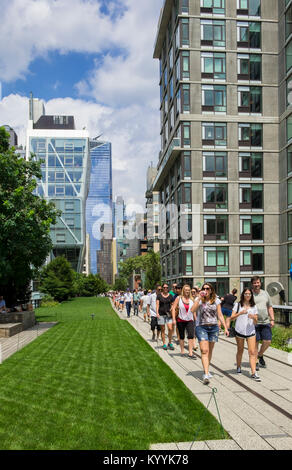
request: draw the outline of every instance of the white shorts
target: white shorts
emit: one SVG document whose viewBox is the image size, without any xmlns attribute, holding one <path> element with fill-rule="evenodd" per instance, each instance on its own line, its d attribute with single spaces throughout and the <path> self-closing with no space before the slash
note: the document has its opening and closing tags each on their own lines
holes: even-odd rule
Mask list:
<svg viewBox="0 0 292 470">
<path fill-rule="evenodd" d="M 172 318 L 167 316 L 168 315 L 160 315 L 159 318 L 157 318 L 158 325 L 165 325 L 167 324 L 172 323 Z"/>
</svg>

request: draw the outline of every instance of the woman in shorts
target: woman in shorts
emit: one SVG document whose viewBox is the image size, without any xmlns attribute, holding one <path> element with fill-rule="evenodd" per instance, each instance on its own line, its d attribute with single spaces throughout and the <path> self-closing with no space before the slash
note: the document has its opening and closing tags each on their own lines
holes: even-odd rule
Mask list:
<svg viewBox="0 0 292 470">
<path fill-rule="evenodd" d="M 256 334 L 255 325 L 257 324 L 258 316 L 258 311 L 256 307 L 252 290 L 246 287 L 243 291 L 239 302 L 235 304 L 231 319 L 232 320 L 236 320 L 235 327 L 237 347 L 236 361 L 237 363 L 237 373 L 241 374 L 241 365 L 245 339 L 247 341 L 250 365 L 251 369 L 251 377 L 254 381 L 261 382 L 260 378 L 256 372 L 257 351 L 256 344 Z"/>
<path fill-rule="evenodd" d="M 230 335 L 226 327 L 225 320 L 221 310 L 220 301 L 217 297 L 213 286 L 209 283 L 204 283 L 202 289 L 191 310 L 196 315 L 194 315 L 196 323 L 196 336 L 200 345 L 202 363 L 204 372 L 203 377 L 203 383 L 207 385 L 212 377 L 209 371 L 209 368 L 215 343 L 218 342 L 219 331 L 218 320 L 220 320 L 225 330 L 226 337 Z"/>
<path fill-rule="evenodd" d="M 184 285 L 182 289 L 182 294 L 176 298 L 172 307 L 172 311 L 173 325 L 177 324 L 177 327 L 179 332 L 181 355 L 184 355 L 184 348 L 185 330 L 187 332 L 189 355 L 190 358 L 197 358 L 193 355 L 194 337 L 194 315 L 191 310 L 194 302 L 191 296 L 191 289 L 189 285 Z M 176 315 L 177 310 L 178 314 Z"/>
</svg>

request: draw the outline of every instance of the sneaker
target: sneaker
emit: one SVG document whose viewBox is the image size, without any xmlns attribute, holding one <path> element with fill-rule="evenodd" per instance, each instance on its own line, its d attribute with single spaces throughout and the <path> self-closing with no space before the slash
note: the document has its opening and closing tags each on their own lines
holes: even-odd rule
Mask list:
<svg viewBox="0 0 292 470">
<path fill-rule="evenodd" d="M 259 371 L 259 364 L 257 361 L 256 366 L 256 371 Z"/>
<path fill-rule="evenodd" d="M 167 350 L 167 347 L 165 343 L 163 346 L 163 350 Z"/>
<path fill-rule="evenodd" d="M 202 379 L 203 381 L 203 383 L 204 385 L 208 385 L 210 381 L 208 375 L 204 374 Z"/>
<path fill-rule="evenodd" d="M 259 356 L 258 359 L 259 359 L 259 363 L 260 367 L 265 368 L 266 368 L 266 364 L 262 355 L 262 357 Z"/>
<path fill-rule="evenodd" d="M 237 374 L 241 374 L 241 367 L 237 367 Z"/>
<path fill-rule="evenodd" d="M 252 374 L 251 377 L 254 381 L 259 382 L 261 382 L 261 380 L 259 376 L 257 375 L 259 374 L 254 373 L 256 374 Z"/>
<path fill-rule="evenodd" d="M 210 380 L 211 379 L 213 378 L 213 375 L 210 371 L 207 376 Z"/>
<path fill-rule="evenodd" d="M 174 350 L 174 347 L 172 343 L 170 343 L 169 342 L 168 347 L 170 350 Z"/>
</svg>

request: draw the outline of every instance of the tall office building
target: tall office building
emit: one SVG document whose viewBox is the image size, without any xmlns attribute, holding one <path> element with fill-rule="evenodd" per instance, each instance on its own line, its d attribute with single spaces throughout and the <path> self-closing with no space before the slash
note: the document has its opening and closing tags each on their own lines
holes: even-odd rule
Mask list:
<svg viewBox="0 0 292 470">
<path fill-rule="evenodd" d="M 104 235 L 101 230 L 104 224 L 112 224 L 112 152 L 111 143 L 94 140 L 90 140 L 90 157 L 91 161 L 90 180 L 90 184 L 88 196 L 86 204 L 86 230 L 89 237 L 90 271 L 93 274 L 100 273 L 100 266 L 97 265 L 97 251 L 101 250 L 100 242 Z M 107 230 L 106 234 L 109 236 L 111 241 L 114 235 Z"/>
<path fill-rule="evenodd" d="M 286 108 L 286 90 L 289 86 L 289 76 L 292 54 L 289 39 L 291 35 L 291 0 L 165 0 L 160 16 L 153 57 L 160 60 L 161 148 L 153 190 L 160 192 L 160 202 L 166 207 L 166 221 L 161 248 L 163 276 L 166 281 L 176 280 L 193 284 L 211 281 L 220 295 L 235 287 L 239 290 L 250 283 L 251 275 L 259 275 L 267 286 L 272 281 L 281 281 L 288 287 L 287 250 L 292 254 L 292 248 L 287 247 L 287 154 L 292 118 Z M 169 205 L 178 206 L 177 213 L 167 209 Z M 178 237 L 173 236 L 173 224 L 178 228 Z M 281 240 L 279 228 L 281 218 Z M 280 263 L 280 251 L 283 259 Z"/>
<path fill-rule="evenodd" d="M 74 116 L 49 116 L 45 114 L 45 109 L 41 100 L 35 99 L 31 96 L 29 103 L 29 122 L 27 132 L 26 156 L 28 159 L 32 152 L 37 160 L 41 160 L 42 179 L 38 183 L 36 192 L 40 196 L 55 203 L 57 209 L 61 210 L 61 215 L 57 220 L 57 224 L 51 227 L 51 236 L 53 243 L 53 248 L 50 258 L 64 255 L 76 271 L 82 272 L 84 263 L 86 234 L 85 227 L 85 204 L 88 192 L 89 180 L 89 133 L 85 130 L 75 130 Z"/>
</svg>

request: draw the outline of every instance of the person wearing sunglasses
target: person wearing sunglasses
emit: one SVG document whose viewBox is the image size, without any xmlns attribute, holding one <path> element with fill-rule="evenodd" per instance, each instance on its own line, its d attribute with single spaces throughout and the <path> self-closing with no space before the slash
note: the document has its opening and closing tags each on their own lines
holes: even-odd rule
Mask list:
<svg viewBox="0 0 292 470">
<path fill-rule="evenodd" d="M 196 336 L 199 342 L 201 353 L 201 358 L 204 372 L 202 381 L 205 385 L 209 384 L 212 374 L 210 374 L 209 369 L 210 364 L 215 343 L 218 342 L 219 330 L 218 321 L 219 319 L 224 328 L 226 336 L 230 336 L 221 310 L 220 301 L 217 297 L 213 285 L 209 283 L 204 283 L 202 289 L 191 310 L 194 314 L 194 318 L 196 323 Z"/>
<path fill-rule="evenodd" d="M 162 287 L 162 292 L 157 295 L 156 307 L 157 319 L 158 323 L 161 327 L 161 332 L 163 344 L 163 349 L 165 350 L 169 349 L 174 350 L 174 347 L 171 341 L 172 341 L 173 330 L 171 310 L 172 304 L 174 300 L 172 295 L 168 292 L 168 285 L 164 283 Z M 168 328 L 168 346 L 166 345 L 165 330 L 166 324 Z"/>
</svg>

